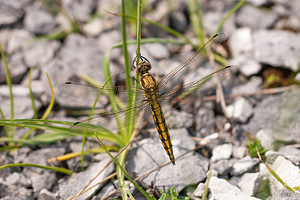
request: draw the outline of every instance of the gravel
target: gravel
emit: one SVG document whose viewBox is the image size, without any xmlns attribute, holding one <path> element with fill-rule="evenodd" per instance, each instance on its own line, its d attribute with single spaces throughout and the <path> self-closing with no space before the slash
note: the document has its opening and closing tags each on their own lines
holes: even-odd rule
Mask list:
<svg viewBox="0 0 300 200">
<path fill-rule="evenodd" d="M 207 81 L 195 92 L 175 104 L 162 96 L 162 106 L 169 129 L 171 140 L 173 145 L 176 164 L 163 166 L 169 159 L 154 128 L 152 116 L 146 114 L 143 121 L 144 126 L 133 143 L 126 160 L 126 169 L 133 179 L 151 170 L 158 168 L 137 181 L 148 193 L 160 196 L 159 190 L 165 191 L 173 186 L 184 195 L 184 190 L 196 199 L 201 197 L 209 168 L 212 168 L 212 177 L 209 186 L 208 199 L 256 199 L 269 186 L 269 195 L 274 199 L 299 199 L 299 195 L 288 191 L 275 179 L 257 158 L 251 158 L 248 153 L 247 144 L 249 137 L 256 137 L 267 151 L 264 159 L 278 175 L 291 187 L 299 186 L 299 158 L 300 90 L 296 88 L 266 90 L 266 86 L 279 78 L 279 83 L 286 87 L 290 79 L 299 71 L 300 61 L 300 1 L 268 0 L 247 0 L 247 4 L 238 9 L 224 24 L 221 30 L 225 35 L 222 45 L 211 45 L 212 49 L 224 57 L 232 67 L 229 74 L 224 72 L 219 74 L 218 80 Z M 53 1 L 14 0 L 0 0 L 0 41 L 7 60 L 14 96 L 14 119 L 32 119 L 34 114 L 28 88 L 29 78 L 29 70 L 32 66 L 32 90 L 38 118 L 42 117 L 48 107 L 52 94 L 45 73 L 49 75 L 55 94 L 55 105 L 47 120 L 61 120 L 73 122 L 85 119 L 99 91 L 93 87 L 66 85 L 66 81 L 82 81 L 81 76 L 88 76 L 100 84 L 105 84 L 105 59 L 109 60 L 110 73 L 112 77 L 112 83 L 121 86 L 125 85 L 125 65 L 122 46 L 111 49 L 114 45 L 122 43 L 121 21 L 120 17 L 111 13 L 121 14 L 121 2 L 116 0 L 62 0 L 60 6 Z M 8 167 L 0 170 L 0 199 L 42 200 L 67 199 L 79 192 L 110 159 L 106 154 L 85 154 L 83 166 L 87 169 L 81 171 L 81 156 L 62 161 L 49 162 L 48 159 L 71 153 L 80 153 L 82 149 L 82 135 L 70 136 L 70 132 L 62 132 L 65 139 L 55 138 L 50 142 L 45 138 L 52 129 L 34 130 L 27 139 L 30 145 L 25 142 L 11 150 L 3 150 L 0 154 L 0 164 L 27 163 L 67 168 L 75 171 L 71 176 L 40 168 L 30 167 Z M 152 68 L 151 72 L 159 79 L 165 76 L 193 54 L 193 48 L 190 44 L 180 45 L 157 42 L 152 42 L 158 39 L 185 41 L 181 36 L 176 37 L 158 26 L 143 21 L 141 54 L 151 61 Z M 194 44 L 198 44 L 198 34 L 191 18 L 188 1 L 177 1 L 171 4 L 165 1 L 150 0 L 144 5 L 143 17 L 166 26 L 170 26 L 182 34 Z M 207 35 L 212 35 L 222 20 L 237 2 L 236 1 L 200 0 L 204 30 Z M 197 68 L 190 74 L 179 77 L 175 72 L 169 79 L 170 85 L 158 85 L 165 93 L 171 84 L 171 90 L 176 87 L 171 83 L 178 83 L 178 92 L 184 84 L 193 83 L 214 70 L 204 56 L 199 56 L 194 64 Z M 10 96 L 4 62 L 2 55 L 0 61 L 0 80 L 1 124 L 3 114 L 6 120 L 11 118 Z M 103 183 L 83 194 L 79 199 L 99 199 L 113 192 L 119 187 L 117 178 L 113 177 L 107 182 Z M 101 94 L 96 113 L 110 112 L 112 108 L 107 97 Z M 135 39 L 135 20 L 127 19 L 127 41 Z M 99 150 L 99 145 L 96 140 L 88 135 L 84 150 Z M 106 128 L 110 127 L 117 128 L 113 120 L 96 118 L 91 122 L 101 124 Z M 29 128 L 17 127 L 13 136 L 20 141 L 29 132 Z M 102 180 L 117 170 L 112 163 L 98 177 L 95 182 Z M 215 90 L 219 80 L 222 84 L 225 97 L 225 105 L 220 106 L 219 99 L 220 93 Z M 128 41 L 129 63 L 136 57 L 136 44 Z M 136 200 L 143 198 L 130 182 L 125 181 Z M 6 141 L 11 132 L 9 127 L 0 128 L 0 136 Z M 4 148 L 15 141 L 1 142 L 0 148 Z M 35 138 L 44 139 L 44 143 L 35 144 Z M 126 15 L 135 16 L 134 11 L 128 9 Z M 116 192 L 112 198 L 120 198 L 120 193 Z M 112 141 L 105 140 L 107 145 L 115 145 Z M 57 32 L 64 33 L 57 37 L 53 37 Z M 137 98 L 144 97 L 141 90 Z M 193 191 L 190 185 L 199 186 Z M 143 39 L 152 39 L 149 44 Z M 101 135 L 102 140 L 108 135 Z M 267 72 L 272 74 L 266 78 Z"/>
</svg>

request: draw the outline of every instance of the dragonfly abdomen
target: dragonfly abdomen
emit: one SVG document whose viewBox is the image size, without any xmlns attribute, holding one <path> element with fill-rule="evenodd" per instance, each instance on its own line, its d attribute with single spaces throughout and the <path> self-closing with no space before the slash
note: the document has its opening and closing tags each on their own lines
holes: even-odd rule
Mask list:
<svg viewBox="0 0 300 200">
<path fill-rule="evenodd" d="M 172 145 L 166 122 L 160 105 L 158 102 L 152 102 L 150 105 L 151 110 L 156 128 L 159 134 L 160 140 L 161 140 L 165 150 L 169 157 L 172 163 L 175 164 L 175 160 L 173 152 Z"/>
</svg>

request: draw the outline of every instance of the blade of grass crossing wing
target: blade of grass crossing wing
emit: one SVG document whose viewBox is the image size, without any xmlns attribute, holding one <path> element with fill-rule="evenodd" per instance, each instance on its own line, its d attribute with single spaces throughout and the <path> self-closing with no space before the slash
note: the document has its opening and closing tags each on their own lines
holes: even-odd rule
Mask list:
<svg viewBox="0 0 300 200">
<path fill-rule="evenodd" d="M 49 76 L 48 75 L 46 71 L 45 73 L 48 80 L 49 85 L 51 92 L 51 100 L 49 105 L 46 110 L 41 119 L 44 120 L 47 118 L 51 111 L 54 105 L 55 97 L 55 95 L 52 83 Z M 33 130 L 31 130 L 27 132 L 23 137 L 23 139 L 27 139 Z"/>
<path fill-rule="evenodd" d="M 32 77 L 32 73 L 33 67 L 31 67 L 29 72 L 29 76 L 28 87 L 30 96 L 32 103 L 32 108 L 34 113 L 34 117 L 32 117 L 36 119 L 37 117 L 37 109 L 36 109 L 34 97 L 31 86 L 32 82 L 32 78 L 30 77 Z"/>
<path fill-rule="evenodd" d="M 114 116 L 118 125 L 120 134 L 123 142 L 124 139 L 125 131 L 125 127 L 120 117 L 118 111 L 117 113 L 118 109 L 116 98 L 116 95 L 113 93 L 109 93 L 108 96 L 109 97 L 113 112 L 116 113 L 115 116 Z M 109 65 L 110 51 L 113 49 L 109 49 L 105 54 L 103 61 L 103 65 L 104 75 L 106 80 L 109 80 L 107 84 L 108 86 L 112 86 L 112 83 L 109 77 L 111 77 L 110 68 L 109 70 Z"/>
<path fill-rule="evenodd" d="M 28 86 L 30 97 L 32 104 L 32 108 L 34 113 L 34 117 L 32 118 L 36 119 L 37 117 L 37 111 L 36 109 L 34 97 L 31 86 L 32 80 L 31 78 L 33 67 L 31 67 L 29 73 L 29 77 Z M 32 133 L 34 129 L 30 129 L 23 137 L 22 139 L 27 139 L 31 133 Z"/>
<path fill-rule="evenodd" d="M 49 105 L 46 110 L 41 119 L 44 120 L 47 118 L 51 111 L 54 105 L 55 95 L 52 83 L 49 76 L 48 75 L 46 71 L 45 73 L 48 80 L 49 85 L 51 92 L 51 100 Z"/>
<path fill-rule="evenodd" d="M 102 88 L 100 88 L 97 96 L 91 109 L 88 119 L 87 123 L 89 123 L 91 118 L 93 114 L 97 103 L 99 99 L 103 89 L 108 83 L 111 79 L 111 76 L 109 79 L 108 78 Z M 87 128 L 84 130 L 82 142 L 81 155 L 81 166 L 83 172 L 84 169 L 84 147 L 87 134 Z"/>
</svg>

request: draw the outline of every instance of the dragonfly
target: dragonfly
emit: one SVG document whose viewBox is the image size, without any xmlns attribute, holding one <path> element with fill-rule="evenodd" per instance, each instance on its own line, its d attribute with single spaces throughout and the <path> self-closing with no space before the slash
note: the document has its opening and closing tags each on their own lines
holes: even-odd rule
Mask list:
<svg viewBox="0 0 300 200">
<path fill-rule="evenodd" d="M 190 75 L 202 62 L 204 57 L 199 53 L 204 50 L 215 40 L 222 40 L 225 34 L 217 34 L 212 37 L 190 57 L 184 62 L 178 66 L 158 81 L 154 77 L 154 76 L 150 71 L 152 67 L 150 62 L 147 58 L 140 56 L 139 62 L 132 67 L 139 73 L 139 82 L 140 88 L 138 88 L 138 92 L 143 99 L 138 101 L 135 105 L 127 107 L 115 112 L 99 114 L 101 116 L 105 116 L 119 114 L 125 113 L 129 110 L 135 110 L 135 115 L 138 116 L 140 112 L 146 108 L 150 108 L 155 126 L 165 151 L 173 165 L 175 165 L 175 158 L 169 130 L 161 105 L 172 100 L 178 100 L 180 96 L 198 88 L 200 84 L 211 78 L 215 75 L 228 70 L 231 66 L 222 67 L 197 80 L 191 82 L 181 87 L 176 87 Z M 112 86 L 103 88 L 104 93 L 113 93 L 116 91 L 121 91 L 120 87 L 116 86 Z M 67 81 L 64 85 L 69 86 L 83 85 L 83 83 Z M 136 61 L 136 57 L 133 62 L 134 64 Z M 128 90 L 127 93 L 129 95 Z"/>
</svg>

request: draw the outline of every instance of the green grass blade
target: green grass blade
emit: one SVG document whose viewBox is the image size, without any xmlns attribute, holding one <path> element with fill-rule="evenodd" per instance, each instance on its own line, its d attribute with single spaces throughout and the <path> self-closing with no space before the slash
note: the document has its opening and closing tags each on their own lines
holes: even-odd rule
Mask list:
<svg viewBox="0 0 300 200">
<path fill-rule="evenodd" d="M 0 119 L 5 119 L 4 113 L 3 112 L 0 106 Z M 4 126 L 4 130 L 7 137 L 9 137 L 10 133 L 9 135 L 9 131 L 6 126 Z"/>
<path fill-rule="evenodd" d="M 70 175 L 73 174 L 73 171 L 65 169 L 65 168 L 56 167 L 46 166 L 39 165 L 35 164 L 27 163 L 18 163 L 16 164 L 8 164 L 0 166 L 0 170 L 8 167 L 35 167 L 44 169 L 53 171 L 63 173 Z"/>
<path fill-rule="evenodd" d="M 32 108 L 34 113 L 34 117 L 32 117 L 36 119 L 37 117 L 37 110 L 35 104 L 34 96 L 32 90 L 31 83 L 32 85 L 32 75 L 33 67 L 31 67 L 29 73 L 29 79 L 28 86 L 30 97 L 32 104 Z"/>
<path fill-rule="evenodd" d="M 112 142 L 118 145 L 122 142 L 120 135 L 114 133 L 102 127 L 90 124 L 79 123 L 75 126 L 82 129 L 69 128 L 75 123 L 70 122 L 50 120 L 28 119 L 17 119 L 15 120 L 0 120 L 0 126 L 5 126 L 22 127 L 38 129 L 43 130 L 47 130 L 47 133 L 40 134 L 29 139 L 31 145 L 36 145 L 40 143 L 49 143 L 75 136 L 82 135 L 84 128 L 88 128 L 87 133 L 89 137 L 94 137 L 94 133 L 97 132 L 98 135 L 105 140 Z M 51 123 L 53 124 L 46 124 Z"/>
<path fill-rule="evenodd" d="M 188 5 L 190 17 L 193 27 L 195 33 L 200 42 L 199 46 L 200 46 L 204 45 L 205 41 L 204 42 L 205 37 L 203 25 L 202 19 L 202 15 L 200 6 L 198 1 L 196 0 L 189 0 L 188 3 Z"/>
<path fill-rule="evenodd" d="M 55 95 L 52 83 L 47 73 L 47 72 L 45 73 L 48 80 L 49 85 L 51 92 L 51 100 L 49 105 L 46 110 L 41 119 L 44 120 L 47 118 L 51 111 L 54 105 L 55 97 Z"/>
<path fill-rule="evenodd" d="M 227 14 L 221 21 L 218 26 L 214 34 L 213 35 L 220 32 L 224 24 L 232 14 L 233 14 L 247 1 L 245 0 L 240 0 Z"/>
<path fill-rule="evenodd" d="M 12 89 L 12 84 L 10 75 L 7 62 L 4 52 L 3 47 L 2 49 L 2 45 L 0 42 L 0 51 L 2 59 L 3 59 L 6 76 L 6 79 L 9 90 L 10 98 L 10 106 L 11 118 L 13 121 L 14 117 L 14 99 Z M 10 137 L 14 137 L 15 130 L 14 127 L 11 127 L 11 132 Z"/>
</svg>

